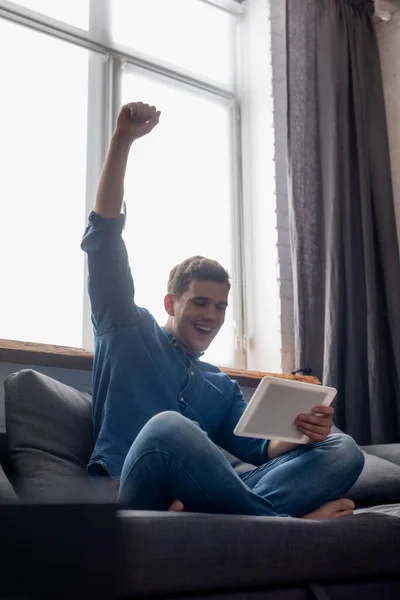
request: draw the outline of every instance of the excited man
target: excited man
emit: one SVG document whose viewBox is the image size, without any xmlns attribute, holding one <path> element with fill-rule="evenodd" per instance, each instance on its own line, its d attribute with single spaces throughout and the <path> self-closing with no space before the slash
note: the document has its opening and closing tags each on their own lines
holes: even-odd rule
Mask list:
<svg viewBox="0 0 400 600">
<path fill-rule="evenodd" d="M 122 233 L 125 218 L 121 214 L 126 166 L 132 143 L 150 132 L 159 122 L 160 114 L 155 107 L 139 102 L 128 104 L 121 109 L 101 176 L 94 210 L 91 214 L 82 245 L 88 256 L 90 296 L 95 337 L 95 356 L 93 380 L 93 407 L 95 446 L 88 468 L 90 475 L 108 477 L 119 485 L 119 498 L 125 507 L 147 510 L 183 510 L 202 512 L 329 519 L 352 514 L 354 503 L 342 497 L 360 476 L 364 461 L 362 453 L 352 438 L 342 434 L 331 434 L 333 411 L 332 407 L 316 407 L 311 415 L 298 415 L 296 426 L 311 439 L 308 445 L 302 445 L 234 436 L 233 431 L 246 407 L 239 385 L 215 367 L 198 359 L 209 346 L 224 322 L 230 287 L 228 272 L 216 262 L 199 256 L 191 257 L 172 269 L 164 302 L 167 318 L 166 327 L 160 327 L 149 312 L 134 303 L 134 286 Z M 220 448 L 256 467 L 240 475 L 236 473 Z M 174 217 L 172 213 L 170 226 L 173 231 Z M 151 223 L 142 223 L 151 230 Z"/>
</svg>

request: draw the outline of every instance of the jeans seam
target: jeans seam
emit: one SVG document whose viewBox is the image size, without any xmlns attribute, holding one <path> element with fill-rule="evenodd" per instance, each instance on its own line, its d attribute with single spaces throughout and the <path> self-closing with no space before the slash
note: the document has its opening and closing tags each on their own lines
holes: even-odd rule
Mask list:
<svg viewBox="0 0 400 600">
<path fill-rule="evenodd" d="M 229 514 L 229 512 L 227 509 L 211 499 L 199 486 L 185 468 L 173 455 L 168 452 L 161 450 L 156 449 L 152 450 L 149 450 L 141 454 L 135 461 L 130 468 L 122 486 L 120 486 L 120 490 L 122 488 L 127 478 L 128 478 L 136 464 L 144 457 L 149 454 L 158 453 L 168 457 L 174 461 L 185 473 L 194 485 L 209 502 L 213 505 L 217 506 L 221 510 Z"/>
</svg>

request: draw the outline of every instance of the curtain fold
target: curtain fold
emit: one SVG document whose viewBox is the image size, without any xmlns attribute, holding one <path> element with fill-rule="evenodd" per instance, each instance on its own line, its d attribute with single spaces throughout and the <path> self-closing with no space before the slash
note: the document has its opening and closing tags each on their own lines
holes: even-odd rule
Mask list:
<svg viewBox="0 0 400 600">
<path fill-rule="evenodd" d="M 336 424 L 362 444 L 400 442 L 400 262 L 395 220 L 386 119 L 378 50 L 372 20 L 373 0 L 287 0 L 287 22 L 288 130 L 290 219 L 295 301 L 295 334 L 296 364 L 298 368 L 310 368 L 325 384 L 337 387 Z"/>
</svg>

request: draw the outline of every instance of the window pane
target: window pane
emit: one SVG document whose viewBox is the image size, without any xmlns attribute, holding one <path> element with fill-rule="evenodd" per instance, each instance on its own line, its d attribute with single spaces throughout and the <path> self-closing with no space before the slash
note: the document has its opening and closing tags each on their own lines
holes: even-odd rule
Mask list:
<svg viewBox="0 0 400 600">
<path fill-rule="evenodd" d="M 0 97 L 0 161 L 2 168 L 0 183 L 0 241 L 1 273 L 3 284 L 0 300 L 0 338 L 5 338 L 64 345 L 80 346 L 82 337 L 83 272 L 84 258 L 80 245 L 85 219 L 88 71 L 88 52 L 74 46 L 0 19 L 0 54 L 13 59 L 1 61 L 0 76 L 2 93 Z"/>
<path fill-rule="evenodd" d="M 14 0 L 16 4 L 33 10 L 41 13 L 45 15 L 86 30 L 89 30 L 89 0 Z"/>
<path fill-rule="evenodd" d="M 162 111 L 160 123 L 152 133 L 133 146 L 126 179 L 125 198 L 129 209 L 125 234 L 136 286 L 136 302 L 149 309 L 161 325 L 166 319 L 163 303 L 170 269 L 186 258 L 198 254 L 215 259 L 232 273 L 232 254 L 231 215 L 232 201 L 230 131 L 231 125 L 229 107 L 222 101 L 166 80 L 146 75 L 142 70 L 123 71 L 123 103 L 137 99 L 154 104 Z M 234 333 L 233 310 L 231 305 L 227 314 L 226 323 L 206 354 L 205 359 L 220 365 L 232 365 L 234 354 Z"/>
<path fill-rule="evenodd" d="M 235 17 L 211 5 L 198 0 L 112 0 L 112 34 L 115 41 L 138 51 L 158 58 L 177 66 L 224 83 L 229 83 L 232 57 L 232 39 L 235 23 Z"/>
</svg>

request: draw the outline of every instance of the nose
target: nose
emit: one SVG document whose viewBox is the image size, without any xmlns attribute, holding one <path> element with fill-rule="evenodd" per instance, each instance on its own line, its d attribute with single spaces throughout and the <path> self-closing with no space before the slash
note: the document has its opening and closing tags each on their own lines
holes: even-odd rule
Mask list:
<svg viewBox="0 0 400 600">
<path fill-rule="evenodd" d="M 207 307 L 207 308 L 203 313 L 202 317 L 203 315 L 204 320 L 212 323 L 216 323 L 218 320 L 218 315 L 217 311 L 215 307 Z"/>
</svg>

